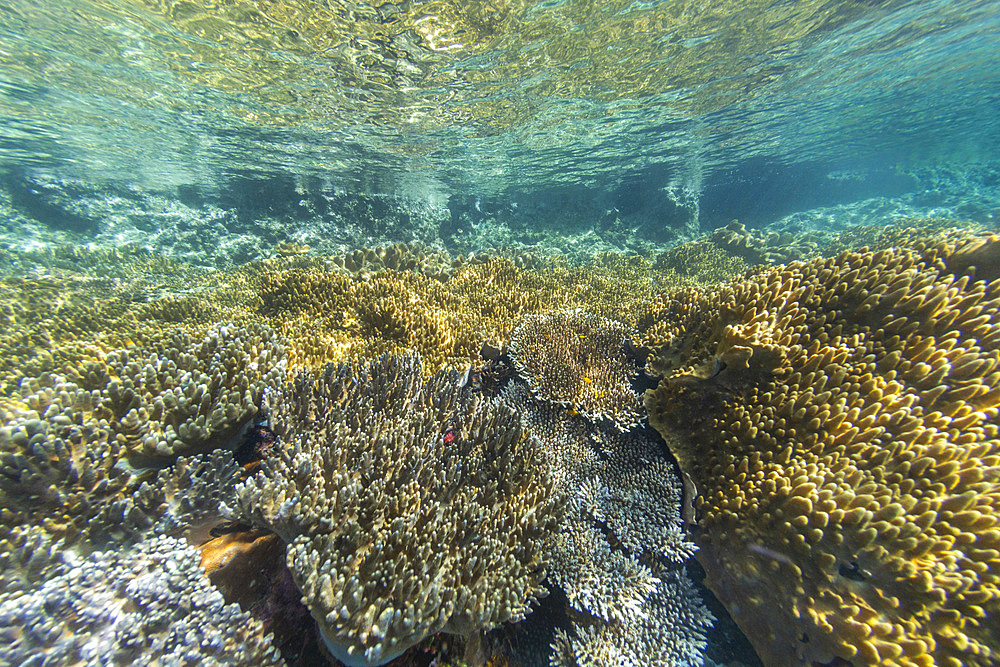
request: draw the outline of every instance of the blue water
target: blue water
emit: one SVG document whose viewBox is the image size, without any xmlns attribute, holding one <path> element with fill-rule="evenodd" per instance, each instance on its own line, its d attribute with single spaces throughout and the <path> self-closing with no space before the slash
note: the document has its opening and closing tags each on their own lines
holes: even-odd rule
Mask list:
<svg viewBox="0 0 1000 667">
<path fill-rule="evenodd" d="M 223 196 L 234 181 L 287 179 L 295 190 L 393 195 L 440 202 L 457 195 L 515 203 L 558 193 L 599 206 L 643 206 L 634 199 L 662 189 L 709 196 L 703 227 L 748 214 L 763 225 L 788 211 L 928 186 L 920 178 L 905 180 L 914 169 L 975 164 L 993 160 L 1000 141 L 1000 9 L 992 2 L 713 3 L 711 7 L 667 2 L 597 3 L 467 4 L 383 6 L 282 3 L 255 9 L 252 3 L 219 5 L 163 2 L 14 2 L 0 7 L 0 167 L 95 183 L 113 183 L 166 192 L 193 187 L 209 202 Z M 851 177 L 835 183 L 823 178 L 832 171 Z M 761 212 L 761 197 L 773 203 Z"/>
</svg>

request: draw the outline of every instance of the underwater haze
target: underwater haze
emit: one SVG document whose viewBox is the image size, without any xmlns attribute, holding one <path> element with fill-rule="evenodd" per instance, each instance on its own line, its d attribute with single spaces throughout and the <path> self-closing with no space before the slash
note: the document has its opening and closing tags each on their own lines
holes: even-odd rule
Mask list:
<svg viewBox="0 0 1000 667">
<path fill-rule="evenodd" d="M 373 3 L 332 0 L 3 0 L 0 15 L 0 664 L 212 664 L 516 666 L 994 664 L 1000 662 L 1000 36 L 998 1 L 413 0 Z"/>
</svg>

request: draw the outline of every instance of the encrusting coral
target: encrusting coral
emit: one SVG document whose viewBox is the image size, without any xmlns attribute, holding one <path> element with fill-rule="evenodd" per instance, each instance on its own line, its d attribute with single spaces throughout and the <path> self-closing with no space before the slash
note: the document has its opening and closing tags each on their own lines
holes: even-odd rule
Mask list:
<svg viewBox="0 0 1000 667">
<path fill-rule="evenodd" d="M 382 664 L 430 634 L 443 631 L 462 635 L 523 618 L 543 591 L 542 542 L 552 533 L 560 504 L 537 462 L 539 451 L 521 430 L 516 413 L 477 392 L 466 374 L 443 370 L 425 381 L 417 356 L 386 356 L 372 362 L 327 366 L 320 375 L 300 374 L 293 383 L 270 394 L 272 425 L 280 440 L 272 455 L 262 461 L 260 471 L 239 487 L 239 508 L 256 524 L 274 531 L 287 543 L 287 563 L 332 653 L 349 664 Z"/>
<path fill-rule="evenodd" d="M 836 659 L 854 664 L 992 665 L 1000 658 L 996 620 L 1000 610 L 1000 238 L 987 236 L 926 243 L 921 250 L 862 251 L 769 269 L 714 289 L 667 294 L 658 304 L 662 310 L 646 319 L 644 340 L 651 350 L 648 369 L 664 378 L 645 400 L 651 424 L 660 430 L 699 491 L 698 557 L 707 571 L 707 584 L 719 596 L 767 664 L 828 664 Z"/>
</svg>

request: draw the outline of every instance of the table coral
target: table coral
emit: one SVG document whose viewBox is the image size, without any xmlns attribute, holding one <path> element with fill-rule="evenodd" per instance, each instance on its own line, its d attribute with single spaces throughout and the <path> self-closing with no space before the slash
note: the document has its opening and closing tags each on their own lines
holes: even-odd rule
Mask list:
<svg viewBox="0 0 1000 667">
<path fill-rule="evenodd" d="M 675 665 L 695 664 L 703 658 L 707 630 L 713 622 L 682 568 L 695 548 L 681 530 L 679 509 L 681 489 L 672 464 L 641 428 L 624 433 L 608 423 L 595 423 L 578 413 L 535 398 L 522 379 L 509 383 L 501 397 L 521 415 L 527 430 L 541 443 L 549 473 L 557 482 L 557 490 L 568 497 L 568 509 L 561 517 L 559 531 L 545 545 L 550 572 L 549 583 L 562 589 L 571 607 L 571 628 L 560 628 L 550 649 L 551 664 L 565 667 L 606 664 L 642 664 Z"/>
<path fill-rule="evenodd" d="M 608 419 L 622 430 L 627 430 L 640 420 L 641 403 L 630 382 L 639 374 L 635 361 L 626 354 L 625 341 L 632 332 L 626 325 L 579 310 L 525 316 L 512 334 L 509 351 L 515 367 L 536 396 L 559 405 L 573 408 L 593 420 Z"/>
<path fill-rule="evenodd" d="M 429 635 L 441 631 L 464 634 L 523 618 L 542 591 L 541 542 L 552 532 L 559 505 L 550 482 L 537 464 L 538 451 L 519 427 L 516 413 L 476 392 L 464 374 L 442 370 L 425 383 L 418 356 L 386 356 L 372 362 L 327 366 L 321 375 L 300 374 L 294 383 L 272 394 L 272 427 L 280 438 L 274 454 L 263 460 L 260 472 L 239 487 L 239 507 L 253 522 L 276 532 L 287 544 L 287 563 L 331 651 L 342 660 L 357 664 L 383 663 Z"/>
<path fill-rule="evenodd" d="M 766 270 L 714 289 L 665 295 L 644 337 L 651 350 L 648 368 L 664 378 L 645 398 L 650 420 L 665 436 L 684 471 L 691 475 L 700 493 L 699 557 L 710 585 L 768 665 L 808 663 L 990 665 L 1000 659 L 996 620 L 1000 613 L 1000 438 L 1000 238 L 980 237 L 927 245 L 921 250 L 860 251 Z"/>
</svg>

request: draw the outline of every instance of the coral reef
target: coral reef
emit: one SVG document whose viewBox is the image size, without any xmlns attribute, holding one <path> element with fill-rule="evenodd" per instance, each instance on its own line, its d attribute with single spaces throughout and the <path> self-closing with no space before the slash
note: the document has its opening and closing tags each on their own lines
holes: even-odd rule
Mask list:
<svg viewBox="0 0 1000 667">
<path fill-rule="evenodd" d="M 608 419 L 623 431 L 639 422 L 641 406 L 638 396 L 631 386 L 631 382 L 638 374 L 637 364 L 625 353 L 625 342 L 632 332 L 626 325 L 579 310 L 540 315 L 529 315 L 521 320 L 511 337 L 509 352 L 518 373 L 538 397 L 562 406 L 572 407 L 592 420 Z"/>
<path fill-rule="evenodd" d="M 539 452 L 519 427 L 516 413 L 476 392 L 467 374 L 442 370 L 425 383 L 418 356 L 385 356 L 373 362 L 327 366 L 319 376 L 306 373 L 271 395 L 272 425 L 281 443 L 261 464 L 261 470 L 239 487 L 239 508 L 256 524 L 274 531 L 287 543 L 287 563 L 332 653 L 352 664 L 383 663 L 431 634 L 442 631 L 464 634 L 523 618 L 543 589 L 542 543 L 553 530 L 559 506 L 551 483 L 536 462 Z"/>
<path fill-rule="evenodd" d="M 536 398 L 521 379 L 507 384 L 501 397 L 521 415 L 527 429 L 541 444 L 550 474 L 557 482 L 557 490 L 567 498 L 568 508 L 561 518 L 559 532 L 548 541 L 546 551 L 550 571 L 549 582 L 564 591 L 570 607 L 570 627 L 558 627 L 551 649 L 552 665 L 643 664 L 690 665 L 704 657 L 705 635 L 713 620 L 688 581 L 681 565 L 695 549 L 682 532 L 680 518 L 681 488 L 671 463 L 640 428 L 624 433 L 608 423 L 595 423 L 579 413 Z"/>
<path fill-rule="evenodd" d="M 16 572 L 45 573 L 44 577 L 0 590 L 0 634 L 4 647 L 3 664 L 152 664 L 168 657 L 173 665 L 280 665 L 284 663 L 257 621 L 234 605 L 227 605 L 220 592 L 211 585 L 199 564 L 199 553 L 185 541 L 165 536 L 151 537 L 129 548 L 80 554 L 49 541 L 33 528 L 4 539 L 5 562 L 3 566 L 5 583 L 16 583 Z M 19 558 L 18 568 L 8 561 Z"/>
<path fill-rule="evenodd" d="M 5 635 L 25 655 L 83 655 L 97 645 L 69 639 L 72 633 L 114 638 L 148 600 L 146 589 L 124 590 L 113 568 L 134 566 L 165 586 L 168 569 L 196 554 L 227 597 L 286 627 L 291 644 L 303 617 L 297 585 L 331 648 L 352 662 L 383 661 L 439 630 L 479 637 L 479 631 L 523 618 L 549 586 L 547 629 L 536 613 L 503 631 L 535 633 L 555 664 L 684 664 L 701 659 L 711 618 L 686 576 L 685 562 L 695 548 L 680 526 L 683 495 L 708 580 L 766 661 L 992 663 L 1000 649 L 988 621 L 998 614 L 998 390 L 1000 382 L 1000 243 L 928 220 L 924 239 L 902 227 L 844 232 L 836 247 L 877 246 L 781 267 L 748 267 L 735 239 L 701 239 L 653 257 L 598 255 L 584 267 L 510 252 L 453 258 L 415 243 L 334 255 L 294 254 L 225 271 L 201 272 L 136 251 L 43 253 L 45 271 L 6 277 L 0 308 L 0 579 Z M 33 615 L 41 604 L 77 609 L 34 581 L 69 582 L 77 566 L 106 585 L 80 597 L 96 610 L 69 630 Z M 644 400 L 652 421 L 686 473 L 684 494 L 674 467 L 642 420 L 642 363 L 658 385 Z M 234 656 L 265 655 L 264 642 L 211 628 Z M 250 431 L 259 435 L 245 450 L 264 460 L 240 467 L 231 454 Z M 264 555 L 270 569 L 254 587 L 242 581 Z M 146 634 L 156 646 L 178 646 L 159 625 Z M 202 601 L 217 595 L 202 581 L 190 589 Z M 131 651 L 114 639 L 101 650 Z M 235 607 L 222 615 L 241 624 Z M 90 274 L 111 262 L 105 277 Z"/>
<path fill-rule="evenodd" d="M 664 295 L 644 324 L 644 342 L 650 349 L 648 369 L 664 378 L 645 397 L 650 423 L 660 430 L 699 491 L 698 557 L 707 572 L 707 584 L 720 597 L 767 664 L 808 663 L 990 665 L 1000 653 L 994 620 L 1000 612 L 1000 391 L 1000 237 L 967 237 L 929 240 L 920 251 L 897 248 L 857 252 L 765 270 L 717 288 Z"/>
<path fill-rule="evenodd" d="M 269 326 L 258 324 L 240 326 L 221 324 L 210 329 L 200 341 L 184 333 L 176 334 L 153 350 L 138 353 L 122 350 L 106 356 L 107 383 L 95 379 L 90 382 L 106 385 L 106 392 L 113 403 L 119 433 L 133 460 L 166 459 L 216 446 L 230 438 L 257 413 L 265 387 L 276 385 L 284 376 L 284 345 Z"/>
</svg>

